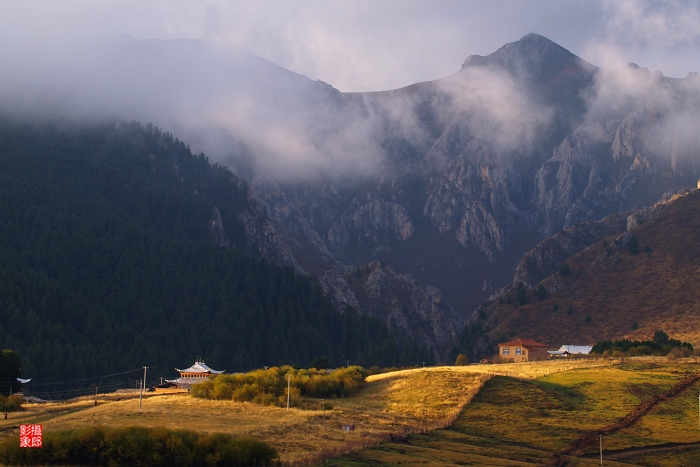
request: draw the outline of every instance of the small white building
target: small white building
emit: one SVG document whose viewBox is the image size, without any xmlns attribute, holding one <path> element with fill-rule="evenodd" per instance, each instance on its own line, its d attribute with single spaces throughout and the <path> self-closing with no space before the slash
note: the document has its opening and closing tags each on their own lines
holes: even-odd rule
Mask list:
<svg viewBox="0 0 700 467">
<path fill-rule="evenodd" d="M 558 350 L 552 351 L 548 351 L 549 356 L 552 358 L 565 358 L 574 355 L 589 355 L 592 349 L 592 346 L 584 345 L 562 345 Z"/>
</svg>

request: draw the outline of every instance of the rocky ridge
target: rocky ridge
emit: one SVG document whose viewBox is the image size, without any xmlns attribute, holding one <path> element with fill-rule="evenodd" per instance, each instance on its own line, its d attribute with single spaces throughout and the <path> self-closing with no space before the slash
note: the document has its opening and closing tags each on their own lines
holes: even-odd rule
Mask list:
<svg viewBox="0 0 700 467">
<path fill-rule="evenodd" d="M 333 270 L 328 271 L 320 279 L 324 292 L 332 298 L 340 310 L 350 307 L 361 313 L 382 319 L 392 334 L 405 344 L 417 343 L 421 346 L 432 348 L 437 361 L 447 361 L 463 322 L 459 315 L 455 314 L 442 293 L 435 287 L 424 287 L 408 275 L 397 274 L 390 268 L 377 260 L 355 269 L 350 268 L 343 274 Z"/>
<path fill-rule="evenodd" d="M 411 274 L 429 296 L 431 287 L 451 291 L 443 297 L 451 305 L 456 329 L 491 292 L 484 284 L 502 285 L 517 267 L 516 280 L 532 287 L 554 270 L 563 258 L 619 228 L 625 216 L 602 219 L 612 214 L 641 208 L 654 203 L 665 193 L 693 185 L 700 169 L 700 141 L 687 123 L 700 121 L 700 85 L 693 75 L 679 81 L 632 65 L 622 70 L 600 70 L 540 35 L 528 35 L 488 56 L 469 56 L 458 73 L 443 79 L 392 91 L 360 94 L 334 94 L 336 100 L 352 107 L 353 116 L 334 120 L 346 123 L 359 115 L 375 125 L 370 137 L 385 151 L 377 174 L 354 180 L 333 173 L 314 181 L 279 181 L 257 172 L 252 183 L 254 193 L 289 245 L 297 244 L 295 261 L 306 270 L 322 277 L 328 270 L 340 306 L 359 305 L 363 313 L 371 308 L 349 294 L 350 285 L 342 286 L 344 268 L 377 260 Z M 404 257 L 447 244 L 449 239 L 461 245 L 462 250 L 442 254 L 465 258 L 451 274 L 444 273 L 441 263 L 425 257 L 410 262 Z M 415 322 L 427 334 L 448 339 L 437 346 L 445 349 L 455 341 L 422 317 L 423 306 L 416 302 L 393 313 L 397 322 Z M 521 255 L 554 234 L 549 244 L 540 246 L 520 262 Z M 289 261 L 288 253 L 280 251 L 284 261 Z"/>
<path fill-rule="evenodd" d="M 689 284 L 695 281 L 697 212 L 700 207 L 700 190 L 681 190 L 678 194 L 668 196 L 654 205 L 630 213 L 613 215 L 598 222 L 577 226 L 543 242 L 525 256 L 522 263 L 532 267 L 524 273 L 520 267 L 513 281 L 481 306 L 478 312 L 469 319 L 461 338 L 461 350 L 474 356 L 489 355 L 495 352 L 497 342 L 515 335 L 523 335 L 556 346 L 569 342 L 594 343 L 602 339 L 649 338 L 657 330 L 662 329 L 693 343 L 700 342 L 697 324 L 697 298 Z M 597 236 L 596 241 L 568 256 L 565 250 L 572 245 L 584 245 Z M 539 280 L 530 292 L 524 287 L 523 279 Z M 565 273 L 558 268 L 564 264 L 568 266 Z"/>
</svg>

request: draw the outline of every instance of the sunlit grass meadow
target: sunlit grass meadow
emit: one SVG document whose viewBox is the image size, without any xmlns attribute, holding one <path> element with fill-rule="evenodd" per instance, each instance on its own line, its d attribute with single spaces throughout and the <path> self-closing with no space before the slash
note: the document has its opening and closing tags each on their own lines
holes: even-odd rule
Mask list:
<svg viewBox="0 0 700 467">
<path fill-rule="evenodd" d="M 371 446 L 393 434 L 421 433 L 450 425 L 488 379 L 498 374 L 527 379 L 580 367 L 609 365 L 608 361 L 549 362 L 501 365 L 471 365 L 460 367 L 434 367 L 400 371 L 370 376 L 364 388 L 350 397 L 329 399 L 325 403 L 333 408 L 325 411 L 326 429 L 321 400 L 307 399 L 302 403 L 306 410 L 281 408 L 229 401 L 217 401 L 193 398 L 186 394 L 147 395 L 140 410 L 138 398 L 115 400 L 115 396 L 99 395 L 99 404 L 96 408 L 92 399 L 63 403 L 28 404 L 25 411 L 9 415 L 8 420 L 0 420 L 0 429 L 15 429 L 21 423 L 41 423 L 47 431 L 102 425 L 113 427 L 140 426 L 150 427 L 159 426 L 171 429 L 183 428 L 201 432 L 221 432 L 235 435 L 247 434 L 269 442 L 279 450 L 282 461 L 295 461 L 323 457 Z M 344 424 L 356 425 L 355 431 L 347 432 L 340 430 Z"/>
<path fill-rule="evenodd" d="M 343 466 L 367 466 L 382 463 L 393 465 L 418 462 L 433 465 L 542 465 L 551 461 L 553 454 L 565 448 L 580 435 L 614 424 L 653 395 L 665 392 L 689 374 L 700 370 L 697 364 L 660 364 L 626 363 L 618 366 L 581 369 L 555 373 L 532 380 L 524 380 L 508 376 L 492 378 L 465 408 L 449 428 L 408 437 L 405 441 L 381 444 L 376 449 L 366 450 L 331 460 L 330 465 Z M 653 446 L 670 442 L 700 442 L 700 429 L 698 422 L 697 383 L 675 399 L 662 403 L 630 427 L 604 437 L 603 442 L 605 452 L 643 446 Z M 700 465 L 700 451 L 660 452 L 633 458 L 642 465 Z M 583 454 L 591 457 L 573 459 L 569 465 L 599 465 L 598 445 L 587 448 Z M 630 465 L 608 459 L 604 465 Z M 686 464 L 673 460 L 680 454 Z"/>
</svg>

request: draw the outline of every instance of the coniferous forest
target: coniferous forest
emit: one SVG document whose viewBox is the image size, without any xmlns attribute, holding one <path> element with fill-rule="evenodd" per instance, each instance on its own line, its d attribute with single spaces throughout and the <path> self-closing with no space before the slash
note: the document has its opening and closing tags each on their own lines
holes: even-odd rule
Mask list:
<svg viewBox="0 0 700 467">
<path fill-rule="evenodd" d="M 397 346 L 383 324 L 349 310 L 338 315 L 312 277 L 299 276 L 290 268 L 271 265 L 236 247 L 246 245 L 245 232 L 238 214 L 250 205 L 246 186 L 226 168 L 210 163 L 204 154 L 193 154 L 185 143 L 153 126 L 132 122 L 96 124 L 89 126 L 23 123 L 0 119 L 0 346 L 13 350 L 22 358 L 22 375 L 40 381 L 65 381 L 121 372 L 149 365 L 149 379 L 176 375 L 172 367 L 187 367 L 197 358 L 203 358 L 212 368 L 240 371 L 268 365 L 292 364 L 303 366 L 319 355 L 328 357 L 330 364 L 407 365 L 433 360 L 427 349 Z M 213 208 L 218 207 L 226 233 L 234 248 L 218 247 L 208 240 Z"/>
</svg>

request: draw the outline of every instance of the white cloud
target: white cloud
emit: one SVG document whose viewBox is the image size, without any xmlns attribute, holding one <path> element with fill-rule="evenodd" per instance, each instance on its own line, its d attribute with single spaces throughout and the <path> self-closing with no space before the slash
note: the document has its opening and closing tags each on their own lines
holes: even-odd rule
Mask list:
<svg viewBox="0 0 700 467">
<path fill-rule="evenodd" d="M 608 23 L 608 33 L 617 43 L 645 47 L 671 47 L 681 44 L 697 44 L 700 37 L 700 4 L 693 0 L 605 0 L 605 10 L 609 16 Z"/>
<path fill-rule="evenodd" d="M 613 65 L 631 61 L 675 75 L 698 67 L 698 6 L 688 1 L 653 2 L 649 1 L 561 0 L 504 1 L 414 0 L 312 0 L 296 2 L 277 0 L 241 1 L 210 0 L 206 1 L 66 0 L 60 1 L 0 1 L 0 104 L 49 113 L 58 109 L 84 119 L 107 115 L 150 121 L 198 144 L 211 155 L 226 155 L 227 135 L 246 140 L 259 154 L 260 160 L 272 171 L 309 174 L 316 171 L 341 170 L 367 175 L 383 163 L 383 154 L 374 139 L 381 116 L 370 113 L 365 119 L 342 121 L 329 105 L 305 105 L 307 79 L 292 80 L 296 97 L 285 101 L 283 89 L 271 96 L 251 91 L 266 66 L 261 60 L 247 61 L 246 70 L 235 70 L 228 66 L 242 53 L 237 46 L 314 79 L 321 79 L 344 91 L 390 89 L 454 74 L 468 54 L 488 54 L 531 31 L 542 34 L 596 64 Z M 499 138 L 505 143 L 528 137 L 549 119 L 548 110 L 536 106 L 503 76 L 473 76 L 466 88 L 457 90 L 464 107 L 475 109 L 500 128 Z M 207 46 L 203 54 L 178 51 L 159 55 L 143 45 L 129 58 L 108 44 L 122 32 L 139 39 L 203 39 Z M 423 137 L 408 103 L 398 100 L 377 112 L 391 114 L 401 132 L 419 143 Z M 599 89 L 600 95 L 616 98 L 644 91 L 643 84 L 617 77 Z M 207 127 L 211 133 L 197 135 Z"/>
<path fill-rule="evenodd" d="M 522 144 L 530 144 L 537 137 L 540 130 L 551 122 L 553 110 L 536 102 L 516 81 L 513 77 L 499 69 L 469 66 L 457 76 L 443 80 L 439 83 L 441 90 L 451 96 L 452 111 L 467 116 L 471 119 L 478 119 L 480 128 L 472 128 L 471 131 L 480 139 L 495 144 L 497 148 L 508 150 Z"/>
<path fill-rule="evenodd" d="M 476 0 L 465 2 L 458 0 L 351 0 L 290 2 L 282 0 L 239 1 L 209 0 L 194 2 L 183 0 L 138 1 L 134 0 L 64 0 L 60 2 L 33 0 L 9 0 L 0 2 L 0 37 L 4 44 L 30 42 L 46 46 L 59 42 L 84 42 L 123 33 L 139 38 L 175 38 L 202 39 L 228 46 L 237 45 L 287 68 L 315 79 L 321 79 L 344 91 L 360 91 L 389 89 L 446 76 L 457 71 L 466 55 L 490 53 L 505 43 L 531 32 L 543 34 L 575 51 L 590 32 L 592 22 L 599 14 L 599 1 L 581 0 L 562 2 L 558 0 L 504 1 Z"/>
<path fill-rule="evenodd" d="M 698 71 L 698 57 L 700 53 L 700 4 L 693 0 L 604 0 L 603 26 L 598 34 L 593 38 L 589 39 L 583 53 L 588 60 L 601 67 L 616 68 L 630 62 L 661 72 L 668 76 L 684 77 L 688 72 Z"/>
</svg>

